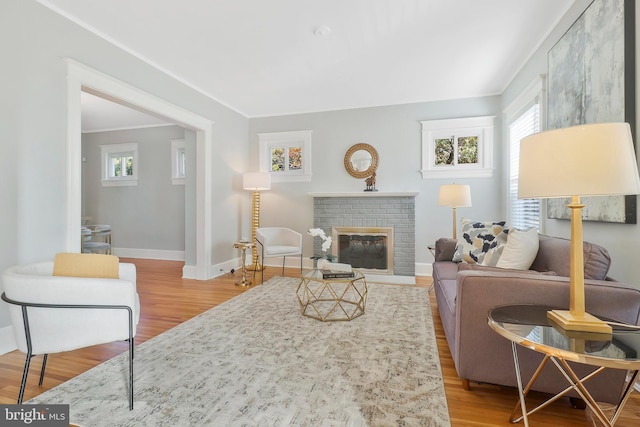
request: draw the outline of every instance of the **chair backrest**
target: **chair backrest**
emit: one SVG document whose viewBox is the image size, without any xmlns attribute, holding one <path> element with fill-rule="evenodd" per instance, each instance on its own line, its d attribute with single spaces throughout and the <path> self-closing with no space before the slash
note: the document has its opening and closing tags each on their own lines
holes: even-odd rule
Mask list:
<svg viewBox="0 0 640 427">
<path fill-rule="evenodd" d="M 116 305 L 129 307 L 133 314 L 133 336 L 139 319 L 139 298 L 136 288 L 136 275 L 135 264 L 119 263 L 119 279 L 92 278 L 53 276 L 53 261 L 11 267 L 3 272 L 2 281 L 6 296 L 12 300 L 24 303 L 81 305 Z M 56 353 L 99 344 L 128 339 L 129 335 L 129 311 L 125 309 L 65 308 L 51 308 L 27 307 L 27 313 L 34 354 Z M 22 310 L 22 306 L 10 304 L 9 310 L 18 349 L 26 353 L 27 347 Z"/>
<path fill-rule="evenodd" d="M 302 235 L 299 233 L 289 228 L 281 227 L 261 227 L 256 230 L 256 239 L 265 246 L 294 246 L 302 248 Z"/>
</svg>

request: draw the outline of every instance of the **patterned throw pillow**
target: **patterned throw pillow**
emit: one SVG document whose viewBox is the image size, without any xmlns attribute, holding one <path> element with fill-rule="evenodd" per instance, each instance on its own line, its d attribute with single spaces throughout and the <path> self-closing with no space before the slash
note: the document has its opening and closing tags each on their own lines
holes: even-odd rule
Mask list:
<svg viewBox="0 0 640 427">
<path fill-rule="evenodd" d="M 505 221 L 489 222 L 474 221 L 466 219 L 461 219 L 461 234 L 456 245 L 456 250 L 453 257 L 453 262 L 463 262 L 473 264 L 496 266 L 502 252 L 507 241 L 507 231 L 505 228 Z"/>
</svg>

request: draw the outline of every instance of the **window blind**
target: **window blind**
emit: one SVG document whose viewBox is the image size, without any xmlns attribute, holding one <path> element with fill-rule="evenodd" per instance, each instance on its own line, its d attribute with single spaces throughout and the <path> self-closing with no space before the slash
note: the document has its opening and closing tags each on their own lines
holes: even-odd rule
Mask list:
<svg viewBox="0 0 640 427">
<path fill-rule="evenodd" d="M 509 126 L 510 154 L 509 173 L 510 226 L 519 229 L 526 229 L 532 227 L 540 230 L 540 199 L 518 199 L 518 188 L 519 166 L 520 144 L 521 139 L 540 130 L 540 104 L 536 102 L 523 113 L 514 120 Z"/>
</svg>

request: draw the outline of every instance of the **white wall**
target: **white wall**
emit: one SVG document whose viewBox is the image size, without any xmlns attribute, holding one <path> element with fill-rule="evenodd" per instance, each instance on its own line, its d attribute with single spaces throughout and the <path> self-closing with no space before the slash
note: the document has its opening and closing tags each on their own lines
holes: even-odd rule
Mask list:
<svg viewBox="0 0 640 427">
<path fill-rule="evenodd" d="M 612 261 L 610 276 L 620 281 L 635 285 L 640 287 L 640 271 L 635 266 L 637 255 L 640 251 L 640 225 L 584 222 L 583 227 L 584 240 L 602 245 L 609 251 Z M 506 107 L 538 75 L 548 73 L 548 52 L 591 2 L 591 0 L 578 0 L 524 67 L 505 90 L 502 99 L 502 108 Z M 563 220 L 543 219 L 543 233 L 567 238 L 570 236 L 569 221 Z M 638 32 L 636 32 L 636 63 L 640 58 Z M 636 97 L 636 113 L 640 112 L 640 96 Z M 640 22 L 640 8 L 636 7 L 636 22 Z M 636 83 L 638 81 L 640 67 L 636 64 Z M 506 139 L 506 128 L 502 136 Z M 640 146 L 640 142 L 636 141 L 636 147 Z M 506 157 L 502 161 L 506 167 Z M 640 123 L 638 117 L 636 123 Z M 545 211 L 543 217 L 547 217 Z"/>
<path fill-rule="evenodd" d="M 82 166 L 83 216 L 90 216 L 92 224 L 109 224 L 112 228 L 112 244 L 116 255 L 137 257 L 162 256 L 166 259 L 184 259 L 185 243 L 185 185 L 173 185 L 171 178 L 172 169 L 171 156 L 171 140 L 185 138 L 185 129 L 179 126 L 163 126 L 148 128 L 89 133 L 82 135 L 82 155 L 84 159 Z M 138 143 L 138 186 L 102 186 L 101 145 L 118 144 L 123 143 Z"/>
<path fill-rule="evenodd" d="M 67 232 L 66 227 L 66 120 L 67 79 L 65 58 L 70 58 L 214 122 L 213 129 L 213 158 L 208 160 L 212 165 L 213 228 L 212 233 L 213 244 L 212 265 L 238 256 L 232 245 L 239 234 L 239 216 L 249 202 L 236 177 L 247 168 L 248 134 L 248 121 L 245 117 L 206 97 L 56 14 L 32 0 L 5 0 L 0 3 L 0 49 L 3 53 L 0 106 L 3 116 L 0 134 L 4 178 L 0 187 L 0 271 L 12 265 L 53 258 L 55 253 L 65 249 Z M 0 304 L 0 328 L 9 324 L 5 306 Z"/>
<path fill-rule="evenodd" d="M 416 250 L 417 274 L 427 273 L 433 258 L 426 248 L 438 238 L 451 235 L 452 209 L 436 205 L 439 186 L 454 180 L 423 179 L 419 171 L 421 167 L 421 120 L 497 115 L 494 149 L 494 158 L 498 159 L 502 148 L 500 133 L 500 99 L 496 96 L 478 98 L 337 111 L 250 119 L 251 169 L 258 170 L 258 133 L 300 130 L 312 130 L 312 181 L 307 183 L 272 183 L 272 190 L 261 193 L 261 226 L 286 225 L 303 233 L 313 226 L 313 200 L 307 192 L 327 192 L 362 191 L 365 187 L 364 181 L 351 177 L 344 168 L 344 154 L 354 144 L 363 142 L 374 146 L 379 154 L 380 160 L 376 178 L 378 191 L 417 191 L 416 206 Z M 458 218 L 463 216 L 481 220 L 504 219 L 502 198 L 498 190 L 502 179 L 501 170 L 497 167 L 492 178 L 456 180 L 457 184 L 471 184 L 473 207 L 459 209 Z M 304 256 L 312 256 L 313 245 L 311 237 L 304 235 Z"/>
</svg>

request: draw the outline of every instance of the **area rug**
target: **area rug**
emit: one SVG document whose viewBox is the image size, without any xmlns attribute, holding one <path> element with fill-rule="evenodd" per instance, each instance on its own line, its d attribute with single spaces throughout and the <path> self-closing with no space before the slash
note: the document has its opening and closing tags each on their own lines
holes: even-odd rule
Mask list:
<svg viewBox="0 0 640 427">
<path fill-rule="evenodd" d="M 70 404 L 70 423 L 82 426 L 373 426 L 450 426 L 427 289 L 414 287 L 370 283 L 365 314 L 351 321 L 324 323 L 301 315 L 296 295 L 297 279 L 276 277 L 136 347 L 134 363 L 134 411 L 129 411 L 127 393 L 127 353 L 122 354 L 36 397 L 27 403 Z"/>
</svg>

